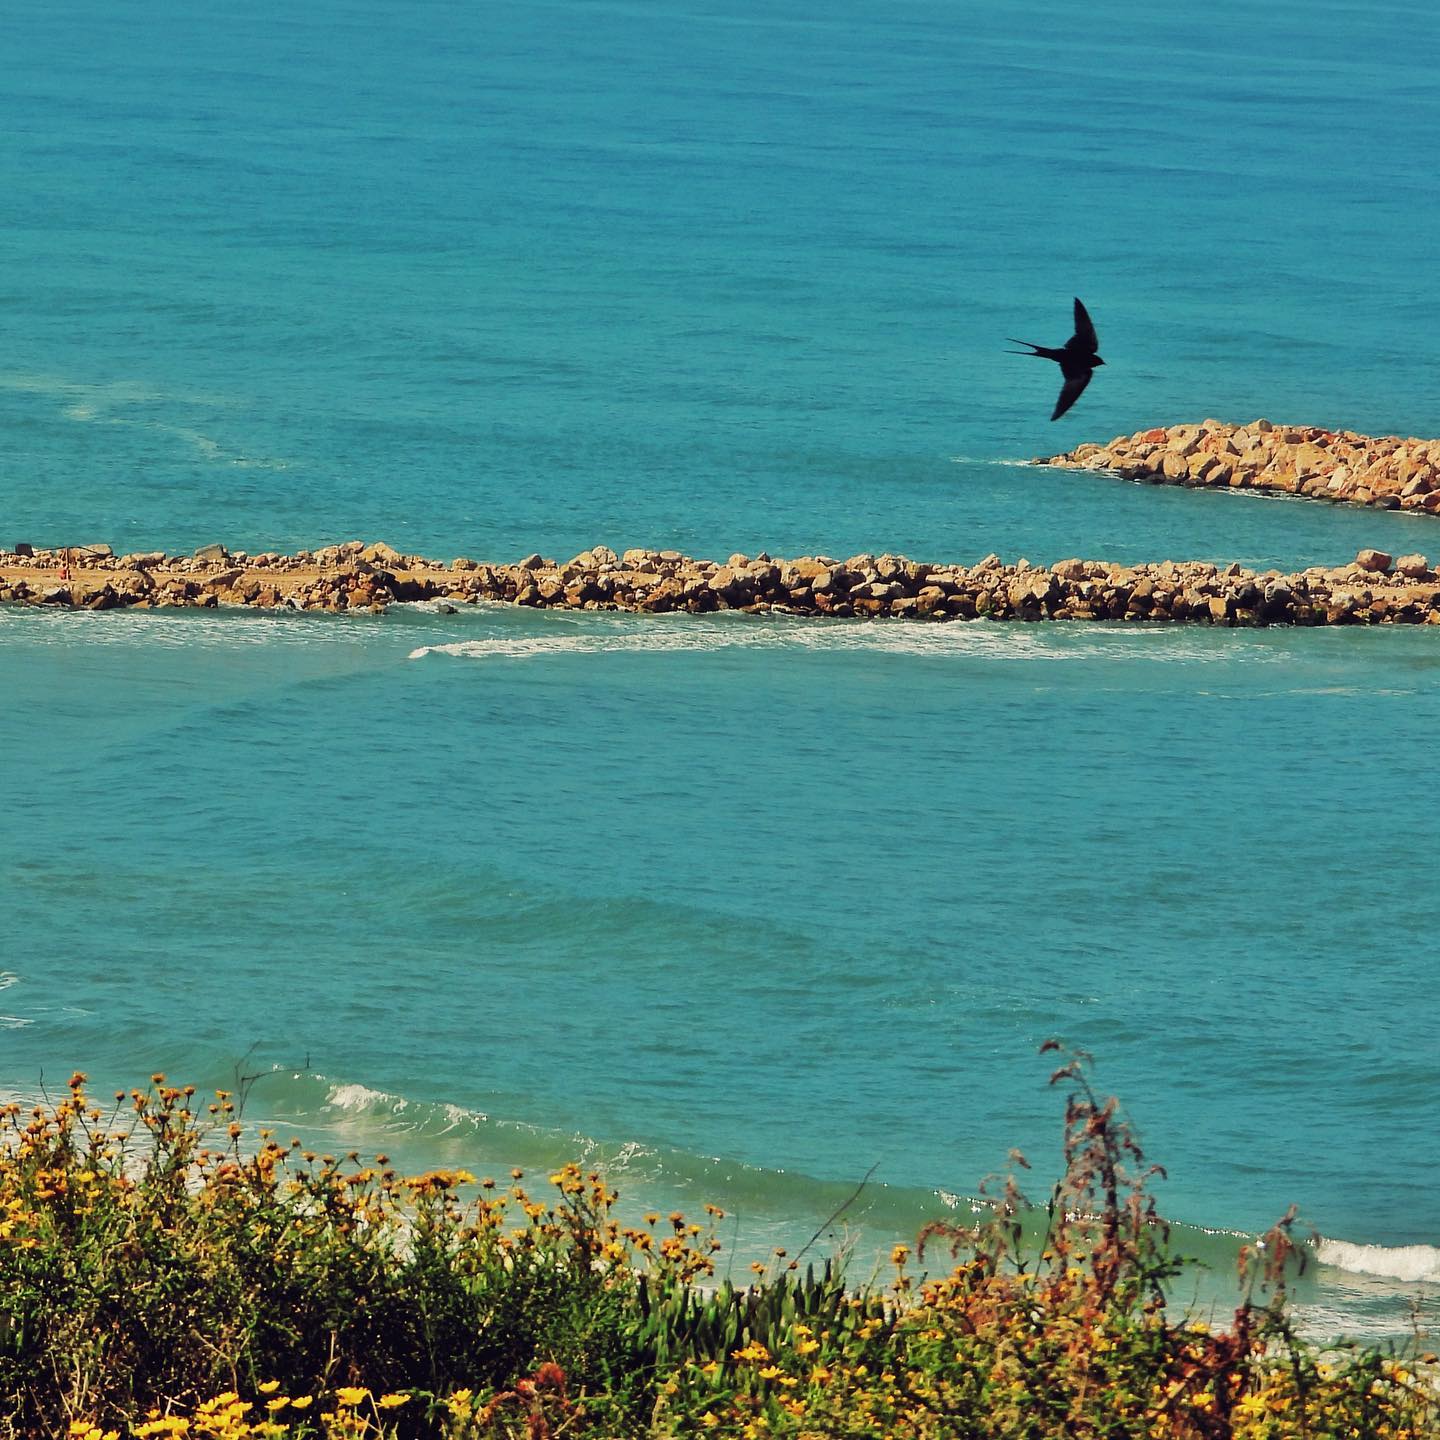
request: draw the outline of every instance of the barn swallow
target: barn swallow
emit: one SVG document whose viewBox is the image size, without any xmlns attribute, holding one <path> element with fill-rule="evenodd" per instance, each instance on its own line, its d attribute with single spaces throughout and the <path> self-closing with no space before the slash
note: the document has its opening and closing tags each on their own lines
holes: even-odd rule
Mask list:
<svg viewBox="0 0 1440 1440">
<path fill-rule="evenodd" d="M 1098 353 L 1098 341 L 1094 325 L 1078 296 L 1074 301 L 1075 334 L 1060 348 L 1049 348 L 1009 337 L 1014 343 L 1030 347 L 1024 351 L 1007 352 L 1054 360 L 1059 364 L 1064 378 L 1062 388 L 1050 419 L 1055 421 L 1072 406 L 1090 381 L 1094 369 L 1105 363 Z"/>
</svg>

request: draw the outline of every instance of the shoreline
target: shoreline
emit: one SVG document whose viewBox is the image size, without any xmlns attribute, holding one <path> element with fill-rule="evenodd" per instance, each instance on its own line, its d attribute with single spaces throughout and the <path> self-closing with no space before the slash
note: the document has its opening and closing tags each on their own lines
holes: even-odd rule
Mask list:
<svg viewBox="0 0 1440 1440">
<path fill-rule="evenodd" d="M 482 563 L 462 556 L 448 563 L 354 540 L 317 550 L 251 555 L 214 544 L 182 557 L 153 551 L 115 556 L 108 545 L 0 551 L 0 604 L 94 610 L 236 607 L 378 614 L 395 602 L 507 603 L 531 608 L 649 613 L 734 611 L 852 619 L 1157 622 L 1230 626 L 1440 624 L 1440 575 L 1420 553 L 1398 557 L 1367 548 L 1348 565 L 1287 573 L 1194 561 L 1163 561 L 1130 565 L 1075 558 L 1039 566 L 989 555 L 972 566 L 932 564 L 894 555 L 808 556 L 790 560 L 733 554 L 723 564 L 667 550 L 630 549 L 620 555 L 601 545 L 561 563 L 534 553 L 514 563 Z"/>
<path fill-rule="evenodd" d="M 1195 488 L 1245 489 L 1411 513 L 1440 515 L 1440 441 L 1393 436 L 1367 437 L 1354 432 L 1309 426 L 1283 426 L 1261 418 L 1240 426 L 1213 419 L 1144 430 L 1116 437 L 1107 444 L 1085 443 L 1060 454 L 1034 459 L 1033 465 L 1111 472 L 1123 478 Z"/>
</svg>

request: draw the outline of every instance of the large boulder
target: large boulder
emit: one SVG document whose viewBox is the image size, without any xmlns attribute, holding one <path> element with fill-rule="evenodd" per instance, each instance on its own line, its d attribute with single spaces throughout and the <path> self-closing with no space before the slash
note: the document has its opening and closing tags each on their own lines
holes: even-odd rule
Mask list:
<svg viewBox="0 0 1440 1440">
<path fill-rule="evenodd" d="M 727 565 L 719 568 L 706 582 L 708 589 L 715 595 L 732 605 L 747 603 L 752 598 L 749 581 L 749 577 Z"/>
</svg>

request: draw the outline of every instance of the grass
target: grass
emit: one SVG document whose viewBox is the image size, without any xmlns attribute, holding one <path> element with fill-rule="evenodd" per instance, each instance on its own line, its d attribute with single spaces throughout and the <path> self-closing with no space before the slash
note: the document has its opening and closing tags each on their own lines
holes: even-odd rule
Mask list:
<svg viewBox="0 0 1440 1440">
<path fill-rule="evenodd" d="M 1147 1186 L 1152 1174 L 1114 1101 L 1097 1098 L 1078 1058 L 1051 1077 L 1066 1093 L 1063 1176 L 1050 1198 L 1044 1237 L 1027 1243 L 1013 1179 L 974 1229 L 938 1223 L 895 1251 L 889 1283 L 853 1289 L 833 1265 L 801 1271 L 780 1258 L 745 1288 L 713 1284 L 716 1209 L 698 1224 L 677 1213 L 622 1225 L 606 1179 L 567 1165 L 533 1198 L 516 1171 L 505 1184 L 449 1169 L 402 1177 L 386 1161 L 312 1154 L 265 1131 L 246 1134 L 226 1093 L 206 1103 L 161 1077 L 101 1108 L 78 1073 L 58 1104 L 0 1110 L 0 1436 L 109 1437 L 487 1437 L 926 1437 L 1179 1437 L 1188 1440 L 1283 1440 L 1336 1435 L 1411 1440 L 1440 1434 L 1435 1356 L 1314 1348 L 1294 1333 L 1284 1286 L 1292 1215 L 1247 1260 L 1246 1292 L 1227 1329 L 1168 1314 L 1164 1292 L 1179 1271 Z M 950 1250 L 943 1279 L 917 1278 L 914 1265 L 942 1245 Z"/>
</svg>

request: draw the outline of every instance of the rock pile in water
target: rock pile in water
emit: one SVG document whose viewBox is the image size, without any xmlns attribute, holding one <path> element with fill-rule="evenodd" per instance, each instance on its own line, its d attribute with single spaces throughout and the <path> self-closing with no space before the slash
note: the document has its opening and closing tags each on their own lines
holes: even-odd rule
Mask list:
<svg viewBox="0 0 1440 1440">
<path fill-rule="evenodd" d="M 434 601 L 455 606 L 485 601 L 541 608 L 705 613 L 724 610 L 850 618 L 1149 621 L 1231 625 L 1440 624 L 1440 579 L 1422 554 L 1399 558 L 1366 549 L 1350 565 L 1285 574 L 1198 562 L 1164 562 L 1133 565 L 1072 559 L 1045 566 L 987 556 L 973 566 L 924 563 L 893 555 L 782 559 L 734 554 L 723 564 L 688 557 L 677 551 L 596 547 L 561 564 L 534 553 L 514 563 L 494 564 L 459 558 L 447 564 L 359 540 L 293 555 L 232 553 L 216 544 L 181 558 L 154 552 L 115 556 L 107 546 L 0 552 L 0 602 L 89 609 L 234 606 L 379 613 L 394 601 Z"/>
<path fill-rule="evenodd" d="M 1083 444 L 1068 453 L 1036 459 L 1035 464 L 1109 471 L 1127 478 L 1198 487 L 1258 490 L 1391 509 L 1440 513 L 1440 440 L 1365 437 L 1350 431 L 1275 425 L 1263 418 L 1238 427 L 1211 418 L 1199 423 L 1149 429 L 1102 444 Z"/>
</svg>

